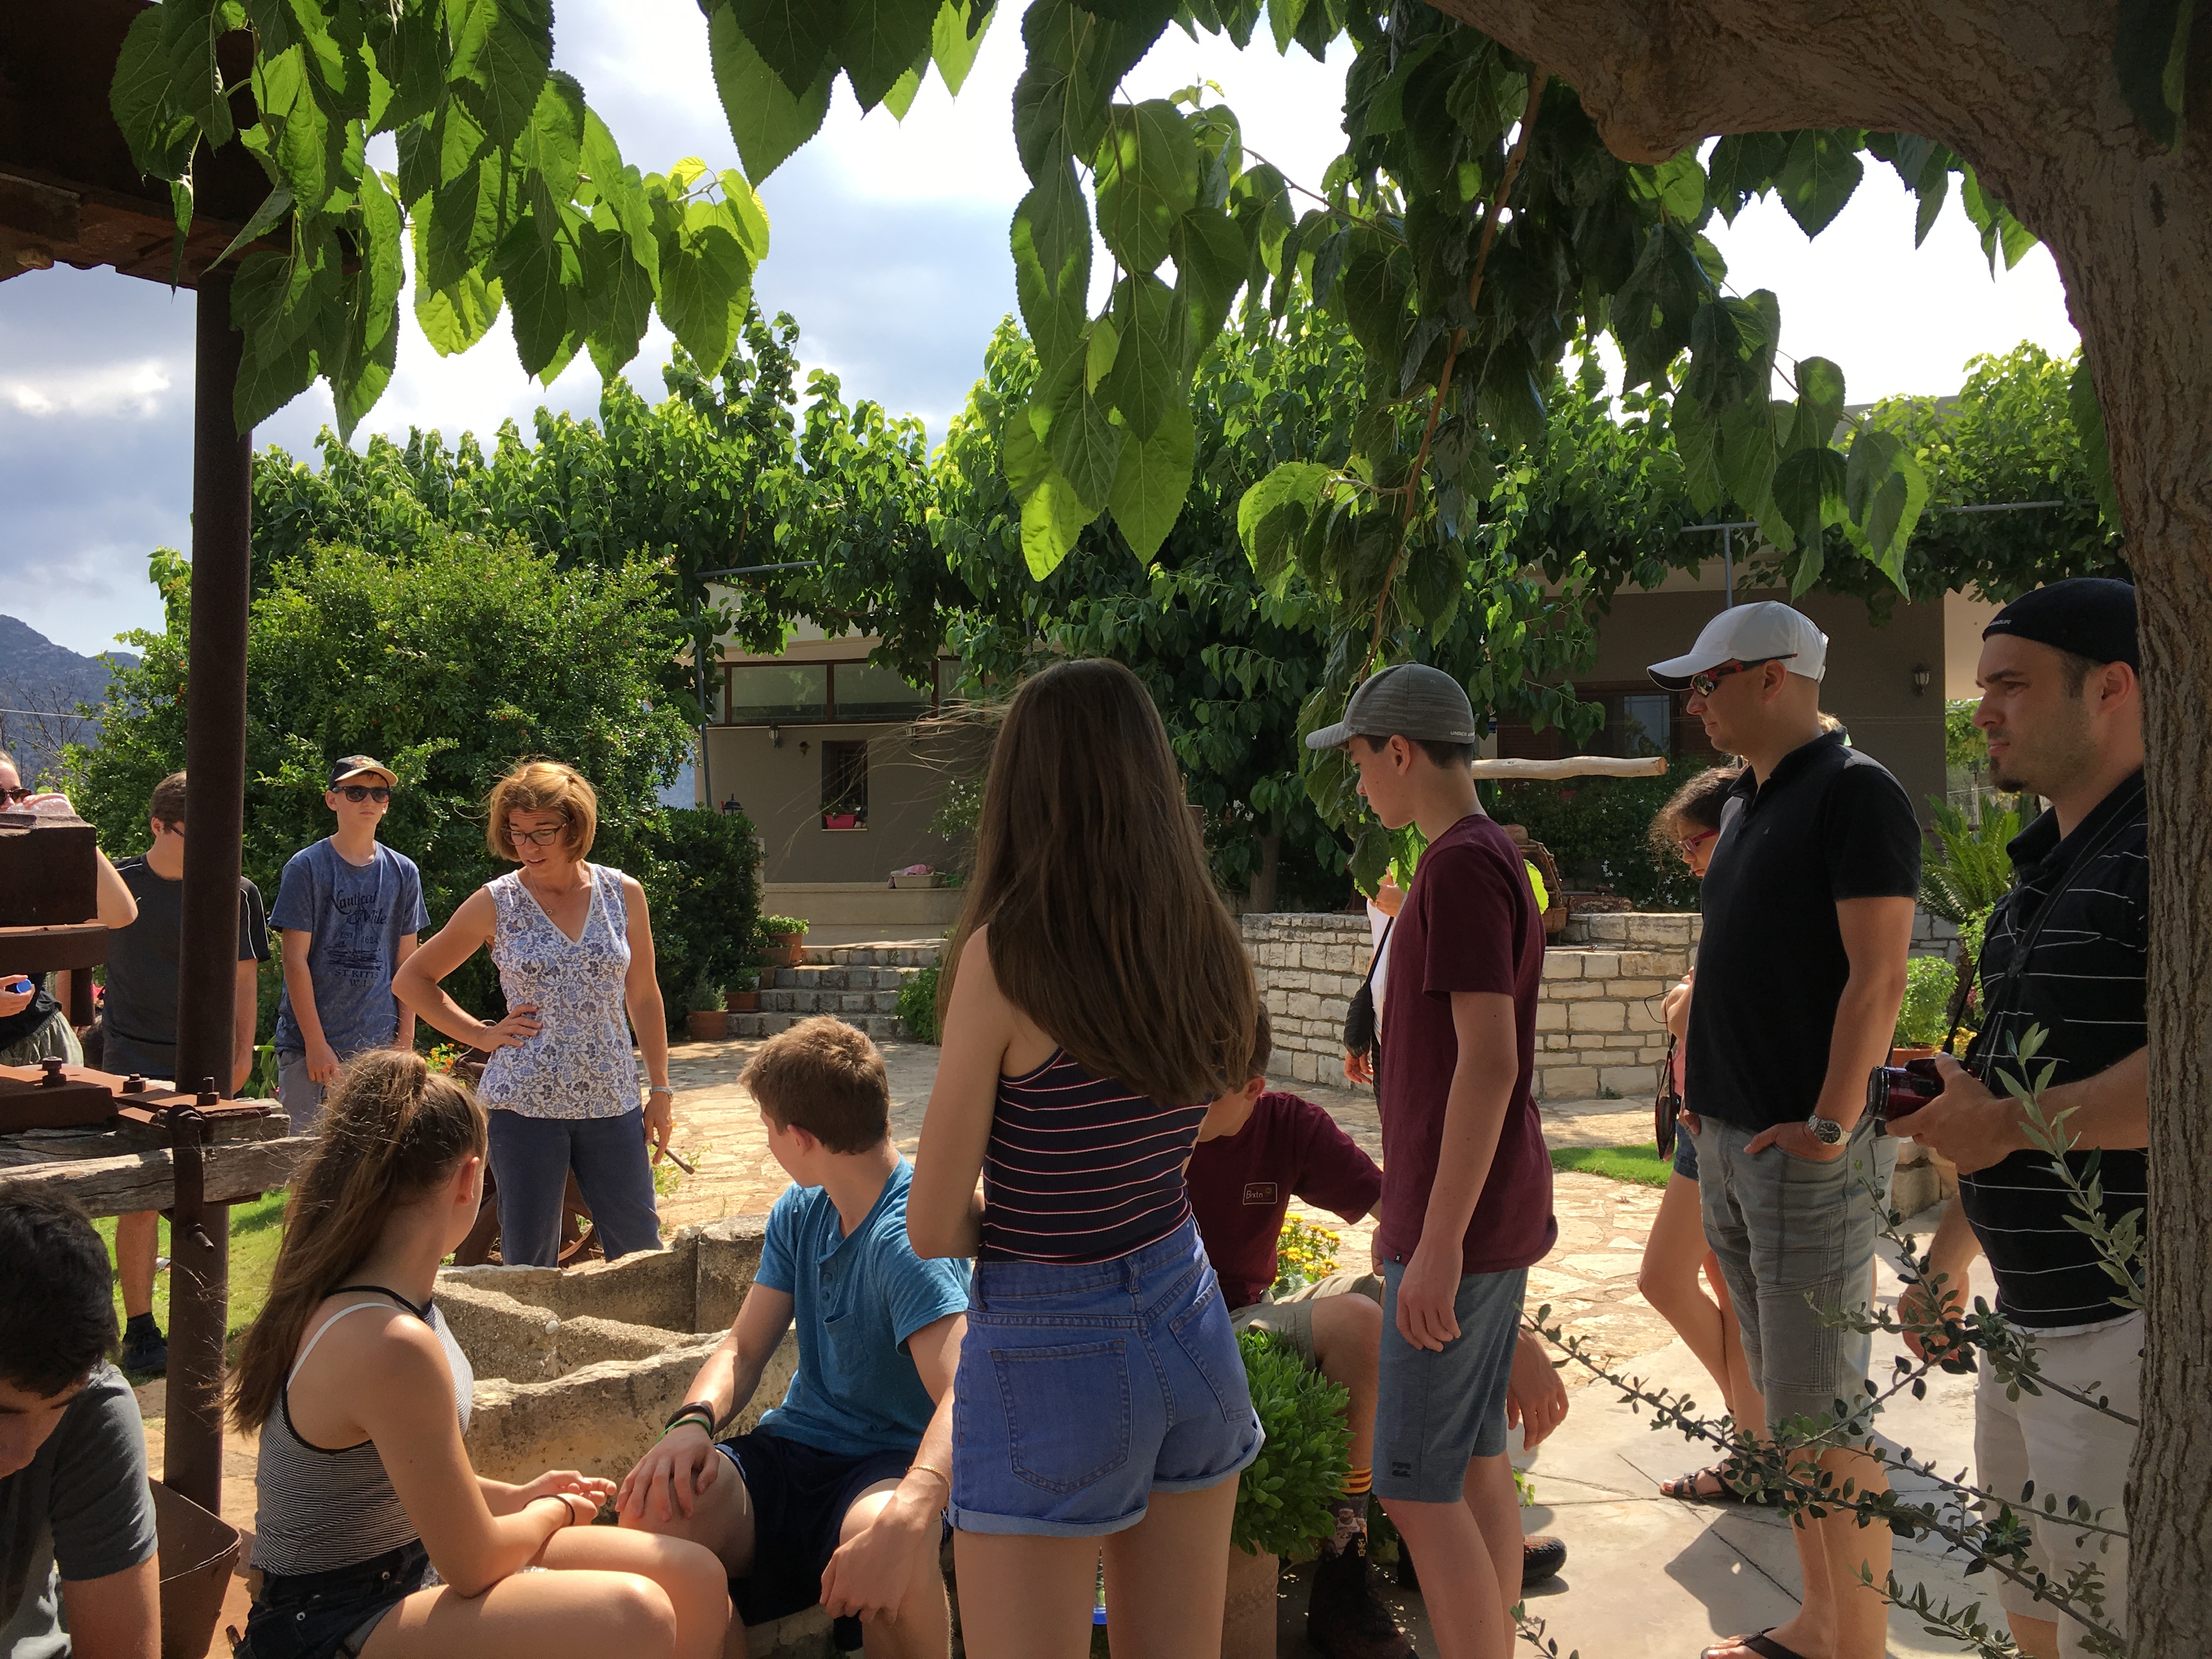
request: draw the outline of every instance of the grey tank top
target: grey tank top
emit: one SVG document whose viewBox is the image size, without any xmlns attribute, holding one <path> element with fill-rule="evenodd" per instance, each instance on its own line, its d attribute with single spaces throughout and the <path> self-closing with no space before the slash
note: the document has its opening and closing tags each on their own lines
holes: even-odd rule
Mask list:
<svg viewBox="0 0 2212 1659">
<path fill-rule="evenodd" d="M 257 1515 L 252 1565 L 270 1575 L 295 1575 L 325 1571 L 373 1559 L 418 1538 L 372 1440 L 336 1450 L 311 1445 L 294 1430 L 289 1407 L 289 1383 L 331 1326 L 351 1313 L 384 1304 L 365 1301 L 340 1310 L 318 1326 L 287 1378 L 276 1416 L 265 1425 L 260 1438 L 257 1478 Z M 458 1418 L 464 1432 L 469 1426 L 474 1377 L 471 1366 L 434 1303 L 419 1308 L 380 1285 L 340 1286 L 383 1296 L 427 1322 L 438 1337 L 452 1371 Z"/>
</svg>

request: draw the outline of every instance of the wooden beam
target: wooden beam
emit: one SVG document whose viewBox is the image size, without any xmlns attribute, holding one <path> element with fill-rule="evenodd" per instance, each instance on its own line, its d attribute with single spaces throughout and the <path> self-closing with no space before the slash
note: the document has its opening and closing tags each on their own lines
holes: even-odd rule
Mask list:
<svg viewBox="0 0 2212 1659">
<path fill-rule="evenodd" d="M 1556 781 L 1583 777 L 1650 777 L 1664 775 L 1668 763 L 1660 756 L 1630 758 L 1578 755 L 1558 759 L 1480 758 L 1472 763 L 1475 778 L 1504 781 Z"/>
<path fill-rule="evenodd" d="M 0 1170 L 0 1194 L 51 1193 L 70 1197 L 93 1216 L 125 1214 L 168 1207 L 175 1200 L 171 1153 L 164 1150 L 105 1158 L 60 1159 Z M 282 1139 L 211 1145 L 204 1150 L 205 1198 L 209 1204 L 230 1203 L 288 1184 L 315 1142 L 309 1137 L 289 1137 Z"/>
</svg>

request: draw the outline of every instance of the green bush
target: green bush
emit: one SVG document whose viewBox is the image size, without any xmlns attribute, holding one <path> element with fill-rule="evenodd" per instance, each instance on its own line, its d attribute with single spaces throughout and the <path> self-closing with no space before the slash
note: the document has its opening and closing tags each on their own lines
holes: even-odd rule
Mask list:
<svg viewBox="0 0 2212 1659">
<path fill-rule="evenodd" d="M 805 935 L 810 925 L 806 919 L 775 915 L 760 916 L 758 922 L 758 932 L 763 942 L 793 934 Z"/>
<path fill-rule="evenodd" d="M 1270 1333 L 1246 1329 L 1237 1336 L 1253 1405 L 1267 1438 L 1262 1451 L 1240 1478 L 1232 1522 L 1231 1544 L 1249 1553 L 1267 1552 L 1293 1559 L 1309 1559 L 1334 1526 L 1329 1504 L 1341 1492 L 1348 1471 L 1347 1390 L 1306 1367 L 1294 1350 Z"/>
<path fill-rule="evenodd" d="M 1957 972 L 1947 959 L 1932 956 L 1913 957 L 1908 963 L 1906 988 L 1893 1039 L 1897 1047 L 1940 1047 L 1948 1030 L 1948 1009 L 1957 984 Z"/>
<path fill-rule="evenodd" d="M 907 978 L 899 991 L 896 1012 L 909 1037 L 935 1045 L 941 1041 L 937 1016 L 937 1001 L 940 969 L 936 966 L 923 968 Z"/>
<path fill-rule="evenodd" d="M 1655 854 L 1647 838 L 1651 820 L 1680 785 L 1714 763 L 1711 757 L 1686 757 L 1674 762 L 1664 775 L 1648 778 L 1584 778 L 1559 782 L 1530 781 L 1483 786 L 1484 804 L 1501 823 L 1518 823 L 1552 852 L 1570 888 L 1599 880 L 1644 909 L 1692 911 L 1698 908 L 1698 883 L 1674 854 Z"/>
<path fill-rule="evenodd" d="M 754 825 L 744 814 L 692 808 L 653 810 L 641 813 L 611 835 L 604 830 L 593 860 L 615 865 L 639 880 L 646 893 L 653 933 L 657 979 L 672 1025 L 680 1024 L 696 984 L 718 988 L 733 983 L 749 970 L 760 890 Z"/>
</svg>

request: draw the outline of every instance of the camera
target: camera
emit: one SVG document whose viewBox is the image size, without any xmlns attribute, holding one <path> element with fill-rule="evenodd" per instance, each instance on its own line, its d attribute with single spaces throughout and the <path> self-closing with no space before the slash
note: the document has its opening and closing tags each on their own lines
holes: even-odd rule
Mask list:
<svg viewBox="0 0 2212 1659">
<path fill-rule="evenodd" d="M 1870 1073 L 1867 1090 L 1867 1111 L 1876 1121 L 1886 1121 L 1894 1116 L 1909 1116 L 1942 1095 L 1945 1086 L 1934 1058 L 1915 1058 L 1901 1066 L 1877 1066 Z"/>
</svg>

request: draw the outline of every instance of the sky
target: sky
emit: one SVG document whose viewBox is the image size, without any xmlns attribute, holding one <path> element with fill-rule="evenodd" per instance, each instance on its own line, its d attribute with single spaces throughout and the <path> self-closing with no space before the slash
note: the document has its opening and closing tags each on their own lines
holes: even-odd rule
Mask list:
<svg viewBox="0 0 2212 1659">
<path fill-rule="evenodd" d="M 1022 58 L 1014 7 L 1002 5 L 957 100 L 932 75 L 902 125 L 880 108 L 863 118 L 842 80 L 823 131 L 758 186 L 774 230 L 755 291 L 766 311 L 788 310 L 800 325 L 802 362 L 837 374 L 846 395 L 921 417 L 938 441 L 978 374 L 989 332 L 1016 306 L 1006 225 L 1026 185 L 1011 141 L 1010 100 Z M 188 545 L 193 295 L 143 280 L 59 268 L 0 282 L 0 609 L 80 653 L 104 650 L 123 629 L 161 626 L 159 599 L 144 574 L 153 548 Z M 1844 369 L 1850 400 L 1956 392 L 1972 357 L 2033 341 L 2058 353 L 2077 343 L 2052 260 L 2041 247 L 1995 279 L 1954 198 L 1921 250 L 1911 246 L 1912 205 L 1888 167 L 1870 164 L 1858 193 L 1816 243 L 1769 201 L 1711 228 L 1738 292 L 1771 288 L 1783 302 L 1784 353 L 1829 356 Z M 556 12 L 556 64 L 576 75 L 631 163 L 654 172 L 695 154 L 714 168 L 739 165 L 707 66 L 703 21 L 694 0 L 570 1 Z M 1172 29 L 1124 83 L 1130 97 L 1161 96 L 1203 79 L 1217 82 L 1241 120 L 1248 148 L 1310 185 L 1339 149 L 1344 48 L 1327 64 L 1212 39 L 1195 44 Z M 420 334 L 403 299 L 403 335 L 393 381 L 353 441 L 419 425 L 489 436 L 510 417 L 527 434 L 540 404 L 586 416 L 596 411 L 600 384 L 583 353 L 549 389 L 521 374 L 504 317 L 471 353 L 441 360 Z M 309 456 L 331 414 L 327 391 L 319 385 L 258 428 L 255 442 Z M 670 337 L 656 320 L 625 378 L 657 401 Z"/>
</svg>

